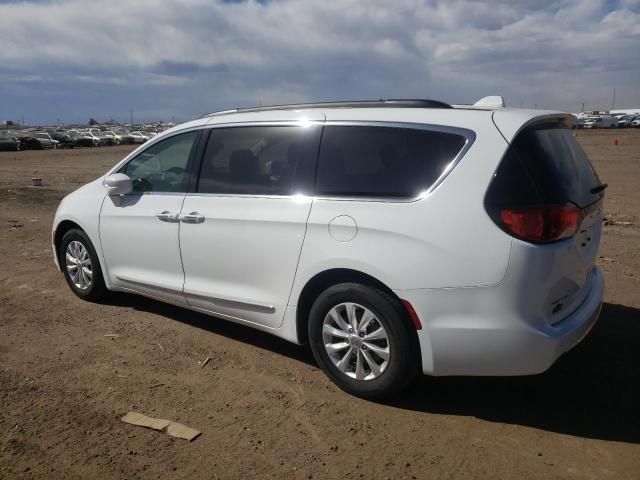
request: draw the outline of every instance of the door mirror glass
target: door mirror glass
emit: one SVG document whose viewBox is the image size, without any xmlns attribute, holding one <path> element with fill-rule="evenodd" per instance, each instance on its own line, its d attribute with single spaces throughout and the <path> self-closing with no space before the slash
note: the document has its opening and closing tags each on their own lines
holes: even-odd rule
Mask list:
<svg viewBox="0 0 640 480">
<path fill-rule="evenodd" d="M 109 195 L 118 195 L 127 194 L 133 191 L 133 183 L 131 178 L 125 174 L 121 173 L 116 173 L 106 177 L 104 184 L 107 188 L 109 192 Z"/>
</svg>

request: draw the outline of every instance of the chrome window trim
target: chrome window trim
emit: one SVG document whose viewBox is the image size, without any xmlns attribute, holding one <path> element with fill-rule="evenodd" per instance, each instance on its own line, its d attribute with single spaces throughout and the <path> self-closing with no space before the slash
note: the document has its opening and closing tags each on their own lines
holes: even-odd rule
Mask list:
<svg viewBox="0 0 640 480">
<path fill-rule="evenodd" d="M 211 193 L 188 192 L 186 196 L 211 197 L 249 198 L 278 198 L 282 199 L 309 198 L 315 200 L 349 201 L 356 202 L 405 203 L 412 203 L 428 197 L 446 178 L 459 163 L 476 140 L 476 133 L 468 128 L 421 123 L 404 122 L 332 120 L 323 122 L 315 120 L 306 121 L 302 120 L 289 120 L 285 121 L 264 121 L 232 122 L 216 124 L 208 124 L 202 127 L 208 129 L 265 126 L 301 126 L 301 123 L 312 125 L 331 126 L 370 126 L 426 130 L 460 135 L 465 138 L 465 144 L 443 172 L 427 190 L 413 197 L 394 197 L 376 196 L 368 197 L 341 195 L 318 195 L 301 192 L 289 195 L 247 194 Z"/>
<path fill-rule="evenodd" d="M 326 125 L 324 120 L 291 119 L 293 120 L 256 121 L 243 121 L 219 123 L 207 123 L 202 128 L 209 129 L 227 128 L 248 127 L 277 126 L 292 126 L 302 128 L 306 128 L 312 126 L 322 126 Z"/>
</svg>

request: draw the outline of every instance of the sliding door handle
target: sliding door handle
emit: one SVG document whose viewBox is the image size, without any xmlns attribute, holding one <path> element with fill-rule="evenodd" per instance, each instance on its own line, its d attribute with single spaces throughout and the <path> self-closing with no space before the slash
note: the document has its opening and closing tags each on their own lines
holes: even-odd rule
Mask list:
<svg viewBox="0 0 640 480">
<path fill-rule="evenodd" d="M 156 215 L 157 218 L 162 221 L 167 222 L 175 222 L 179 221 L 179 214 L 175 213 L 172 213 L 168 211 L 164 211 L 157 214 Z"/>
<path fill-rule="evenodd" d="M 180 220 L 184 223 L 191 223 L 195 224 L 204 222 L 205 217 L 197 212 L 192 212 L 188 214 L 184 214 L 180 215 Z"/>
</svg>

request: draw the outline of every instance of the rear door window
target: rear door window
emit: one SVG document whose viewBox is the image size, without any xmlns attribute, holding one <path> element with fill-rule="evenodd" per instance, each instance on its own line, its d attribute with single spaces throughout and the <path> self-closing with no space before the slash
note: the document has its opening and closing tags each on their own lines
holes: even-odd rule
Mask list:
<svg viewBox="0 0 640 480">
<path fill-rule="evenodd" d="M 255 126 L 212 129 L 206 146 L 197 188 L 198 193 L 265 195 L 290 195 L 296 193 L 304 193 L 306 184 L 312 176 L 312 169 L 318 150 L 321 126 Z"/>
<path fill-rule="evenodd" d="M 434 183 L 447 169 L 466 144 L 467 138 L 461 134 L 432 130 L 379 126 L 328 126 L 324 128 L 318 163 L 315 190 L 316 194 L 334 196 L 412 198 L 429 189 Z"/>
</svg>

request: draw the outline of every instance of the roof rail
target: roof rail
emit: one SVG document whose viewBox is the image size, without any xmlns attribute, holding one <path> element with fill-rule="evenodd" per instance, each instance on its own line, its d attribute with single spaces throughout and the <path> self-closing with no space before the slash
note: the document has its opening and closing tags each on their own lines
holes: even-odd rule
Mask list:
<svg viewBox="0 0 640 480">
<path fill-rule="evenodd" d="M 444 109 L 453 108 L 451 105 L 437 100 L 419 99 L 381 99 L 379 100 L 341 101 L 331 102 L 305 103 L 278 105 L 241 108 L 216 112 L 204 115 L 200 118 L 229 114 L 232 113 L 257 112 L 275 110 L 290 110 L 303 109 L 326 108 L 431 108 L 440 108 Z"/>
</svg>

